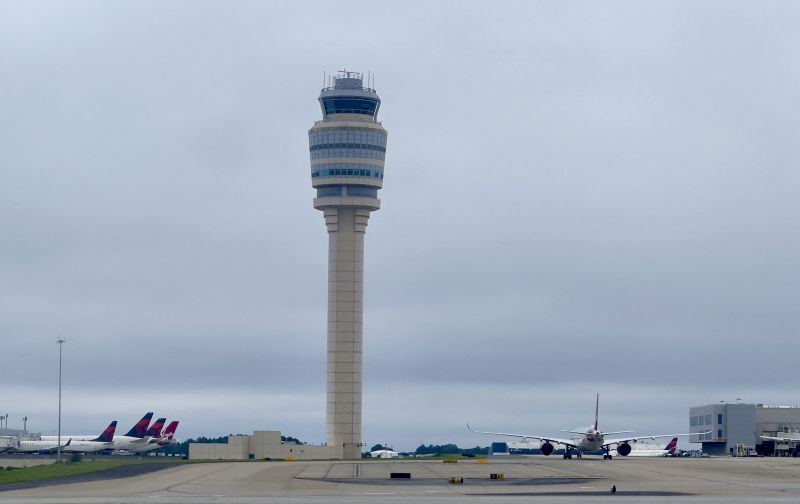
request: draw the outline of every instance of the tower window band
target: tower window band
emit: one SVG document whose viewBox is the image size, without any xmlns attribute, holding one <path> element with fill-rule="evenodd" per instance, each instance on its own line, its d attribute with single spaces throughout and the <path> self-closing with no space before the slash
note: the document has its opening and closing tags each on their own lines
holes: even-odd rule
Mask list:
<svg viewBox="0 0 800 504">
<path fill-rule="evenodd" d="M 368 98 L 350 97 L 329 97 L 322 99 L 325 115 L 344 113 L 359 114 L 375 116 L 378 105 L 377 101 Z"/>
</svg>

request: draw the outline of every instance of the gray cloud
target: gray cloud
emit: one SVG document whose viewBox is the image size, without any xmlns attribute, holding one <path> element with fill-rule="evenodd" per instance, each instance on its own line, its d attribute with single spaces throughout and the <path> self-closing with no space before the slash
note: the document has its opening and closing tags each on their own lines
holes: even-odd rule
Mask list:
<svg viewBox="0 0 800 504">
<path fill-rule="evenodd" d="M 517 429 L 575 427 L 590 418 L 592 383 L 598 383 L 616 428 L 685 428 L 688 405 L 746 396 L 752 400 L 792 403 L 797 391 L 774 394 L 774 385 L 791 382 L 799 325 L 793 301 L 798 284 L 798 120 L 796 5 L 788 2 L 544 3 L 373 4 L 308 2 L 302 5 L 196 2 L 6 2 L 0 5 L 0 328 L 7 362 L 3 404 L 16 417 L 29 414 L 45 432 L 54 422 L 55 337 L 65 336 L 67 420 L 75 429 L 111 416 L 127 423 L 149 408 L 184 419 L 186 436 L 276 427 L 311 440 L 323 439 L 326 235 L 320 214 L 311 207 L 306 131 L 320 115 L 316 101 L 324 69 L 374 70 L 384 124 L 390 133 L 383 207 L 370 218 L 366 244 L 365 441 L 402 445 L 459 439 L 464 420 Z M 770 369 L 744 372 L 760 354 L 769 355 Z M 85 397 L 107 397 L 100 409 Z"/>
</svg>

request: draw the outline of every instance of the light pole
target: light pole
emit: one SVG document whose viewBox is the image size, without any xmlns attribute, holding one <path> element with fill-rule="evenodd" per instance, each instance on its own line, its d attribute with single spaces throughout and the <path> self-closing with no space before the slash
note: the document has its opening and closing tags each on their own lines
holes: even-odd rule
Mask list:
<svg viewBox="0 0 800 504">
<path fill-rule="evenodd" d="M 26 424 L 27 426 L 27 421 L 28 417 L 26 416 L 24 416 L 23 419 L 23 432 L 26 433 L 27 433 L 27 429 Z"/>
<path fill-rule="evenodd" d="M 57 463 L 60 463 L 61 457 L 61 401 L 62 379 L 62 346 L 65 341 L 63 338 L 59 338 L 57 341 L 59 345 L 59 371 L 58 394 L 58 430 Z"/>
</svg>

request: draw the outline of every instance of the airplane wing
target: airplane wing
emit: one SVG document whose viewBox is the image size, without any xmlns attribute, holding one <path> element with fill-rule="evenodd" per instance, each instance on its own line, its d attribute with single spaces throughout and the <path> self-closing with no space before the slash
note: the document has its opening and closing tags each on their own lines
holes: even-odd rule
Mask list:
<svg viewBox="0 0 800 504">
<path fill-rule="evenodd" d="M 702 434 L 706 434 L 707 432 L 702 433 L 693 433 L 689 434 L 685 433 L 677 434 L 645 435 L 641 436 L 633 436 L 625 438 L 621 438 L 611 439 L 605 440 L 603 447 L 609 447 L 615 445 L 619 445 L 625 443 L 633 442 L 637 442 L 641 440 L 654 440 L 659 438 L 674 437 L 686 436 Z"/>
<path fill-rule="evenodd" d="M 766 440 L 770 441 L 791 442 L 798 442 L 798 438 L 780 437 L 771 436 L 759 435 L 760 438 Z"/>
<path fill-rule="evenodd" d="M 473 430 L 467 423 L 467 427 L 470 432 L 484 434 L 512 437 L 516 437 L 526 439 L 535 439 L 547 442 L 559 444 L 572 448 L 577 448 L 578 445 L 572 440 L 561 439 L 536 435 L 493 432 L 479 431 Z"/>
</svg>

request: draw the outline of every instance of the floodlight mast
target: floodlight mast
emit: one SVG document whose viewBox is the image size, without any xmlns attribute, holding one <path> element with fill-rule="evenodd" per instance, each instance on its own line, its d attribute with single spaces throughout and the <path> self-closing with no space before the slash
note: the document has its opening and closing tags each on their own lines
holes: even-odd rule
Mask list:
<svg viewBox="0 0 800 504">
<path fill-rule="evenodd" d="M 57 340 L 59 347 L 59 362 L 58 385 L 58 428 L 57 451 L 57 463 L 60 463 L 61 459 L 61 412 L 62 408 L 61 404 L 62 392 L 62 348 L 65 341 L 62 337 Z"/>
</svg>

